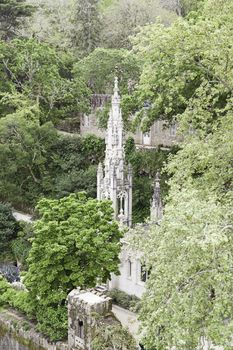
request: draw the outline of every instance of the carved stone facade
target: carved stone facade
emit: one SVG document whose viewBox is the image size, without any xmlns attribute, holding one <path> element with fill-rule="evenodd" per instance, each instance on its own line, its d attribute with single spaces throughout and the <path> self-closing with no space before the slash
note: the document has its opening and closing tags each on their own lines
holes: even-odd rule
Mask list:
<svg viewBox="0 0 233 350">
<path fill-rule="evenodd" d="M 142 224 L 137 224 L 134 228 L 129 230 L 122 241 L 122 248 L 120 256 L 120 267 L 119 265 L 120 274 L 117 276 L 113 275 L 111 280 L 109 283 L 109 289 L 117 289 L 123 291 L 128 294 L 135 295 L 140 298 L 145 291 L 145 283 L 148 277 L 148 272 L 145 267 L 145 260 L 143 255 L 141 251 L 135 250 L 131 248 L 128 242 L 128 238 L 133 234 L 134 235 L 136 234 L 140 236 L 145 235 L 152 225 L 157 225 L 162 218 L 163 212 L 163 208 L 161 196 L 160 183 L 160 179 L 159 174 L 157 174 L 154 183 L 154 191 L 152 199 L 151 206 L 150 222 Z"/>
<path fill-rule="evenodd" d="M 130 165 L 126 166 L 125 162 L 124 145 L 124 136 L 123 123 L 120 105 L 120 98 L 118 88 L 118 82 L 116 77 L 115 82 L 114 93 L 112 97 L 112 103 L 109 116 L 106 140 L 106 146 L 104 168 L 100 162 L 98 169 L 97 178 L 97 200 L 108 199 L 112 200 L 114 212 L 114 218 L 123 224 L 131 227 L 132 223 L 132 170 Z"/>
</svg>

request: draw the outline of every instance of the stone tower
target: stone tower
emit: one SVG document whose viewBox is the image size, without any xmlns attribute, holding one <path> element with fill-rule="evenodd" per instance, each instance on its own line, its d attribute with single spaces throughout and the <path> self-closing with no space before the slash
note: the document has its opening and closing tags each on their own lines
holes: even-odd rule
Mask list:
<svg viewBox="0 0 233 350">
<path fill-rule="evenodd" d="M 154 191 L 152 199 L 150 215 L 150 220 L 153 222 L 157 222 L 162 219 L 163 213 L 163 206 L 161 196 L 160 180 L 160 176 L 159 173 L 157 173 L 155 178 L 154 185 Z"/>
<path fill-rule="evenodd" d="M 123 122 L 120 104 L 120 99 L 118 85 L 118 80 L 116 77 L 115 80 L 114 93 L 112 97 L 112 103 L 108 123 L 106 139 L 106 146 L 104 168 L 103 168 L 102 164 L 99 164 L 97 176 L 97 200 L 108 199 L 112 200 L 114 212 L 114 218 L 124 224 L 130 227 L 132 226 L 132 170 L 130 165 L 126 166 L 124 148 L 124 137 Z"/>
<path fill-rule="evenodd" d="M 82 291 L 79 289 L 75 289 L 69 293 L 68 298 L 68 346 L 69 350 L 91 350 L 91 343 L 94 338 L 95 329 L 97 325 L 98 316 L 106 317 L 111 311 L 112 307 L 111 299 L 104 296 L 97 295 L 95 291 Z"/>
</svg>

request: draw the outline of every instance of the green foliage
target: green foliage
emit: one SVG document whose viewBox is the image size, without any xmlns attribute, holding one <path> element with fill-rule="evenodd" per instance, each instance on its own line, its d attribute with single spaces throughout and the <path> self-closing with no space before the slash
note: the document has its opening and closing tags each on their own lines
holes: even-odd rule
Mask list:
<svg viewBox="0 0 233 350">
<path fill-rule="evenodd" d="M 84 56 L 88 54 L 94 50 L 98 46 L 100 39 L 101 23 L 98 2 L 99 4 L 99 0 L 75 0 L 73 6 L 72 22 L 74 26 L 72 36 L 72 43 L 73 47 L 77 48 L 78 54 Z"/>
<path fill-rule="evenodd" d="M 233 7 L 231 1 L 218 1 L 210 0 L 206 2 L 201 15 L 194 18 L 180 19 L 167 28 L 160 24 L 148 26 L 135 38 L 135 49 L 140 58 L 144 59 L 143 71 L 136 95 L 141 105 L 141 112 L 137 115 L 146 130 L 154 121 L 162 116 L 169 121 L 183 118 L 185 112 L 187 126 L 191 125 L 196 129 L 201 129 L 207 125 L 205 121 L 212 122 L 216 117 L 215 112 L 219 110 L 223 111 L 229 99 L 232 95 L 232 45 L 228 43 L 232 43 L 232 20 Z M 146 117 L 143 106 L 146 100 L 150 105 Z"/>
<path fill-rule="evenodd" d="M 93 350 L 101 350 L 105 349 L 112 350 L 136 350 L 137 346 L 135 341 L 131 334 L 129 333 L 127 329 L 123 328 L 121 324 L 115 322 L 111 324 L 107 324 L 105 318 L 101 318 L 97 320 L 97 325 L 95 331 L 94 338 L 91 344 Z"/>
<path fill-rule="evenodd" d="M 1 203 L 0 204 L 0 258 L 3 259 L 3 256 L 8 252 L 10 252 L 10 247 L 12 240 L 16 238 L 19 227 L 17 222 L 12 213 L 12 209 L 8 205 Z"/>
<path fill-rule="evenodd" d="M 231 61 L 224 61 L 232 48 L 229 44 L 232 40 L 230 33 L 232 26 L 231 16 L 233 9 L 232 3 L 228 1 L 221 2 L 207 1 L 205 5 L 205 13 L 197 20 L 183 20 L 177 24 L 181 34 L 181 26 L 184 34 L 181 39 L 186 42 L 186 33 L 193 34 L 192 41 L 196 46 L 193 52 L 200 50 L 194 64 L 186 67 L 186 77 L 190 76 L 193 67 L 199 67 L 198 86 L 186 100 L 186 106 L 179 118 L 181 130 L 187 130 L 190 122 L 195 128 L 194 132 L 186 137 L 176 155 L 171 158 L 166 168 L 171 178 L 169 182 L 170 189 L 165 210 L 165 214 L 160 226 L 152 228 L 143 245 L 148 266 L 151 272 L 147 284 L 147 291 L 142 302 L 141 318 L 145 334 L 144 342 L 147 349 L 161 349 L 174 347 L 183 350 L 199 348 L 204 349 L 203 339 L 208 340 L 214 346 L 221 347 L 227 350 L 232 348 L 231 344 L 233 328 L 232 287 L 233 283 L 232 272 L 232 246 L 233 220 L 232 213 L 233 191 L 233 171 L 232 167 L 233 155 L 233 124 L 231 88 L 233 75 Z M 175 49 L 173 57 L 180 56 L 178 67 L 184 69 L 183 57 L 189 57 L 184 44 L 183 51 L 173 43 Z M 164 69 L 167 70 L 167 60 L 163 59 Z M 194 87 L 189 78 L 186 82 Z M 162 89 L 163 82 L 157 86 Z M 216 48 L 221 44 L 222 50 Z M 208 61 L 208 74 L 206 69 Z M 172 61 L 170 67 L 174 67 Z"/>
<path fill-rule="evenodd" d="M 182 16 L 187 16 L 190 12 L 195 11 L 201 10 L 203 8 L 205 0 L 181 0 L 180 3 L 180 7 L 179 11 Z"/>
<path fill-rule="evenodd" d="M 133 219 L 134 223 L 142 222 L 149 217 L 150 209 L 150 202 L 152 197 L 153 189 L 153 181 L 157 172 L 161 172 L 164 166 L 167 161 L 169 155 L 176 152 L 175 148 L 169 151 L 159 149 L 155 150 L 154 149 L 150 150 L 136 149 L 133 138 L 129 138 L 126 143 L 125 148 L 126 156 L 126 160 L 132 165 L 133 171 Z M 167 194 L 168 190 L 167 182 L 168 176 L 166 172 L 163 172 L 161 176 L 161 192 L 164 200 Z"/>
<path fill-rule="evenodd" d="M 23 34 L 29 38 L 33 36 L 35 38 L 40 42 L 45 42 L 51 46 L 55 47 L 57 49 L 61 52 L 61 50 L 71 51 L 71 35 L 73 28 L 71 21 L 72 13 L 72 8 L 73 0 L 68 0 L 64 1 L 58 0 L 28 0 L 29 3 L 36 6 L 36 10 L 32 17 L 25 24 Z"/>
<path fill-rule="evenodd" d="M 35 119 L 28 118 L 26 109 L 19 113 L 16 113 L 0 119 L 0 161 L 2 165 L 0 171 L 0 178 L 1 200 L 7 199 L 16 205 L 23 207 L 24 204 L 33 203 L 38 196 L 42 193 L 51 190 L 51 178 L 48 177 L 48 172 L 47 168 L 51 157 L 50 151 L 52 146 L 56 141 L 57 137 L 57 133 L 51 123 L 46 123 L 41 126 Z M 19 114 L 24 114 L 24 118 Z"/>
<path fill-rule="evenodd" d="M 77 136 L 73 137 L 67 136 L 61 136 L 55 146 L 53 151 L 54 167 L 50 175 L 55 177 L 54 193 L 58 198 L 71 193 L 85 190 L 89 196 L 96 197 L 96 182 L 97 164 L 104 159 L 104 141 L 94 135 L 90 135 L 83 138 Z"/>
<path fill-rule="evenodd" d="M 111 298 L 113 303 L 131 311 L 136 312 L 139 310 L 140 306 L 140 299 L 134 295 L 130 295 L 124 292 L 117 289 L 114 289 L 107 292 L 107 296 Z"/>
<path fill-rule="evenodd" d="M 13 254 L 17 262 L 17 266 L 20 266 L 20 271 L 27 269 L 27 263 L 26 261 L 28 257 L 31 246 L 31 240 L 33 236 L 32 224 L 24 222 L 20 222 L 20 229 L 17 235 L 17 238 L 12 241 L 11 246 Z"/>
<path fill-rule="evenodd" d="M 29 265 L 29 271 L 25 278 L 25 283 L 29 291 L 30 304 L 34 311 L 39 324 L 39 329 L 53 340 L 66 336 L 66 311 L 65 302 L 68 293 L 77 286 L 84 288 L 92 287 L 101 282 L 106 282 L 111 272 L 118 273 L 120 245 L 119 241 L 122 235 L 116 223 L 112 221 L 113 211 L 109 202 L 105 201 L 100 202 L 93 199 L 88 199 L 84 193 L 70 195 L 59 200 L 50 200 L 44 199 L 40 201 L 37 208 L 41 218 L 35 222 L 35 235 L 30 252 L 28 261 Z M 51 317 L 48 318 L 48 311 Z"/>
<path fill-rule="evenodd" d="M 123 50 L 98 48 L 76 65 L 74 69 L 75 75 L 81 76 L 93 93 L 100 94 L 112 94 L 112 88 L 115 76 L 117 76 L 119 80 L 119 87 L 122 93 L 129 93 L 136 83 L 137 83 L 140 71 L 140 64 L 135 55 L 126 50 Z"/>
<path fill-rule="evenodd" d="M 177 16 L 173 13 L 166 10 L 163 6 L 163 2 L 159 0 L 114 0 L 110 3 L 105 1 L 105 9 L 102 5 L 103 21 L 103 27 L 101 35 L 102 39 L 102 46 L 110 48 L 124 48 L 128 49 L 132 47 L 130 37 L 135 34 L 140 26 L 144 26 L 149 23 L 155 23 L 159 16 L 162 22 L 168 25 Z"/>
<path fill-rule="evenodd" d="M 181 190 L 172 192 L 173 198 L 166 208 L 165 216 L 160 227 L 156 227 L 152 232 L 146 248 L 148 263 L 152 268 L 149 280 L 147 284 L 147 291 L 142 304 L 141 319 L 146 330 L 145 339 L 145 344 L 148 349 L 163 348 L 174 346 L 180 349 L 193 349 L 200 345 L 200 349 L 204 349 L 200 343 L 201 337 L 205 337 L 216 345 L 221 346 L 225 349 L 229 349 L 233 330 L 231 321 L 233 313 L 231 298 L 232 294 L 232 212 L 231 208 L 232 200 L 227 204 L 219 204 L 214 197 L 204 198 L 202 192 L 187 186 Z"/>
<path fill-rule="evenodd" d="M 8 306 L 15 308 L 24 313 L 30 316 L 32 311 L 29 304 L 28 303 L 28 292 L 26 291 L 17 290 L 12 287 L 10 283 L 8 283 L 0 274 L 0 306 Z"/>
<path fill-rule="evenodd" d="M 38 110 L 37 106 L 27 106 L 26 102 L 22 101 L 22 107 L 13 114 L 0 119 L 0 159 L 2 166 L 0 170 L 0 185 L 1 193 L 0 198 L 11 202 L 16 207 L 25 210 L 35 204 L 41 196 L 54 196 L 61 197 L 69 193 L 86 190 L 90 196 L 96 197 L 96 167 L 100 160 L 102 160 L 104 155 L 104 142 L 100 139 L 94 136 L 88 136 L 84 138 L 58 135 L 56 130 L 51 123 L 46 123 L 41 126 L 38 122 Z"/>
<path fill-rule="evenodd" d="M 17 33 L 18 29 L 22 26 L 23 22 L 26 17 L 30 17 L 35 9 L 32 5 L 28 4 L 25 0 L 1 0 L 0 3 L 0 38 L 4 40 L 8 40 L 11 39 L 17 35 Z"/>
<path fill-rule="evenodd" d="M 32 105 L 36 103 L 40 111 L 40 118 L 41 122 L 45 122 L 49 120 L 56 121 L 63 118 L 70 117 L 76 117 L 79 113 L 88 111 L 89 101 L 89 91 L 83 81 L 77 76 L 73 78 L 71 72 L 72 68 L 71 57 L 66 54 L 60 54 L 53 48 L 46 44 L 37 42 L 35 39 L 23 40 L 16 39 L 8 43 L 0 42 L 1 51 L 0 62 L 0 66 L 4 73 L 2 74 L 4 81 L 3 86 L 0 90 L 3 99 L 7 91 L 10 95 L 16 91 L 21 94 L 23 99 L 25 98 L 30 100 Z M 16 106 L 13 103 L 9 106 L 11 111 L 15 111 Z M 3 109 L 2 117 L 9 113 L 8 109 Z M 0 101 L 0 110 L 4 101 Z"/>
</svg>

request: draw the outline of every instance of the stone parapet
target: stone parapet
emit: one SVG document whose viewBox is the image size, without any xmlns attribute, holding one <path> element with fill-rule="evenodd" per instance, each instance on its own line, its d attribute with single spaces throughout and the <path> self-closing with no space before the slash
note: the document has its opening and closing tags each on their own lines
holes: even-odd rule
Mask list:
<svg viewBox="0 0 233 350">
<path fill-rule="evenodd" d="M 110 313 L 112 308 L 112 304 L 111 299 L 107 297 L 102 295 L 95 290 L 91 290 L 83 291 L 79 289 L 74 289 L 68 296 L 68 340 L 69 350 L 91 350 L 91 342 L 92 342 L 96 324 L 96 317 L 104 316 Z"/>
<path fill-rule="evenodd" d="M 0 337 L 0 349 L 6 349 L 4 344 L 9 343 L 11 347 L 7 350 L 16 350 L 20 349 L 31 350 L 29 349 L 38 350 L 68 350 L 68 344 L 64 342 L 60 342 L 54 343 L 50 342 L 41 334 L 36 331 L 33 324 L 23 317 L 24 316 L 19 315 L 14 311 L 5 311 L 0 312 L 0 329 L 4 330 L 4 333 L 2 337 Z M 28 327 L 28 330 L 24 329 Z"/>
</svg>

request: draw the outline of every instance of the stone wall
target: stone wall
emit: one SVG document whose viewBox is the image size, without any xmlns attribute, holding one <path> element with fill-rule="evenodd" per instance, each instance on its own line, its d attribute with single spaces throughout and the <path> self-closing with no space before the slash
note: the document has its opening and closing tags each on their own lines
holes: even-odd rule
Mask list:
<svg viewBox="0 0 233 350">
<path fill-rule="evenodd" d="M 68 296 L 68 339 L 69 349 L 72 350 L 76 349 L 79 350 L 91 350 L 91 343 L 93 339 L 94 332 L 96 324 L 96 315 L 103 316 L 107 315 L 112 309 L 111 299 L 104 296 L 98 295 L 96 291 L 82 291 L 79 289 L 74 289 Z"/>
<path fill-rule="evenodd" d="M 0 349 L 3 350 L 68 350 L 68 344 L 59 342 L 57 343 L 51 343 L 39 333 L 35 331 L 34 325 L 23 318 L 13 311 L 0 311 Z"/>
<path fill-rule="evenodd" d="M 173 125 L 165 128 L 165 122 L 161 120 L 157 120 L 152 126 L 149 132 L 144 133 L 139 129 L 134 133 L 127 133 L 125 138 L 133 137 L 136 145 L 139 148 L 157 148 L 158 146 L 167 147 L 171 147 L 179 143 L 183 138 L 177 134 L 177 126 Z M 97 118 L 94 111 L 89 115 L 85 115 L 81 118 L 80 129 L 80 135 L 85 136 L 91 134 L 93 134 L 104 139 L 106 134 L 106 130 L 98 128 Z"/>
</svg>

